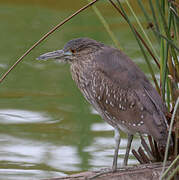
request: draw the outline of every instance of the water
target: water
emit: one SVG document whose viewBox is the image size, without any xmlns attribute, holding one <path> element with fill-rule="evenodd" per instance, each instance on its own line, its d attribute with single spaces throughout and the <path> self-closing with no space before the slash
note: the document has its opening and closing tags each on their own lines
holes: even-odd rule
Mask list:
<svg viewBox="0 0 179 180">
<path fill-rule="evenodd" d="M 88 37 L 113 45 L 111 40 L 91 8 L 76 17 L 53 34 L 32 52 L 14 69 L 0 86 L 0 147 L 0 179 L 4 180 L 16 179 L 20 180 L 30 179 L 51 178 L 93 169 L 108 167 L 112 166 L 112 159 L 114 151 L 113 129 L 108 124 L 104 123 L 92 107 L 86 102 L 74 83 L 71 78 L 68 64 L 59 64 L 53 61 L 41 62 L 35 60 L 40 54 L 62 48 L 65 43 L 72 38 L 83 37 Z M 74 1 L 42 0 L 35 1 L 15 0 L 0 0 L 0 17 L 1 21 L 0 36 L 1 41 L 0 46 L 0 74 L 2 75 L 32 44 L 38 40 L 55 25 L 78 9 L 87 2 L 78 0 Z M 107 1 L 98 3 L 98 5 L 122 46 L 124 51 L 141 67 L 143 71 L 148 72 L 137 45 L 133 36 L 128 27 Z M 122 137 L 119 164 L 122 162 L 124 156 L 126 144 L 126 135 L 122 133 Z M 133 141 L 132 148 L 138 148 L 139 144 L 138 136 Z M 137 163 L 134 157 L 131 154 L 129 164 L 133 164 Z"/>
</svg>

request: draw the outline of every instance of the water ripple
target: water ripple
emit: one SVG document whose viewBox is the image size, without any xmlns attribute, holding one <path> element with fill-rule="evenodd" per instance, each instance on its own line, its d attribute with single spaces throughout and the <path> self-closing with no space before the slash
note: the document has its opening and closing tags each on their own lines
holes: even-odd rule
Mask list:
<svg viewBox="0 0 179 180">
<path fill-rule="evenodd" d="M 52 119 L 46 113 L 36 112 L 26 110 L 12 109 L 1 109 L 0 112 L 0 123 L 3 124 L 13 124 L 30 123 L 36 123 L 49 121 Z"/>
</svg>

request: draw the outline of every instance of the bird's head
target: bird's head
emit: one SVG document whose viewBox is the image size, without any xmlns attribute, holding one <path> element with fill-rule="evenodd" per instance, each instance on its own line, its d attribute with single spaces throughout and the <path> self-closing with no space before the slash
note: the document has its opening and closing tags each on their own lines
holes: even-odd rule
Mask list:
<svg viewBox="0 0 179 180">
<path fill-rule="evenodd" d="M 37 60 L 44 60 L 51 59 L 55 59 L 62 62 L 72 62 L 77 59 L 81 59 L 79 57 L 91 54 L 91 53 L 95 53 L 97 51 L 102 47 L 104 46 L 103 44 L 91 39 L 87 38 L 77 38 L 79 39 L 75 39 L 71 40 L 65 44 L 64 48 L 60 50 L 55 51 L 46 53 L 38 57 Z"/>
</svg>

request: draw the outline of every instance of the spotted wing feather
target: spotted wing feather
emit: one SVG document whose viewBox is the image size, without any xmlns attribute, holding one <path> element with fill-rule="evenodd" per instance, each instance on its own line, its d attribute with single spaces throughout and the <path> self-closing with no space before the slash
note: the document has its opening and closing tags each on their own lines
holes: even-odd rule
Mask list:
<svg viewBox="0 0 179 180">
<path fill-rule="evenodd" d="M 121 122 L 125 122 L 126 127 L 132 131 L 136 131 L 151 134 L 156 140 L 160 141 L 164 139 L 165 142 L 167 136 L 166 127 L 166 122 L 164 114 L 166 111 L 165 105 L 163 103 L 160 96 L 152 86 L 142 71 L 124 54 L 118 50 L 109 47 L 105 47 L 95 58 L 96 66 L 95 72 L 99 74 L 97 76 L 99 81 L 104 87 L 104 91 L 101 93 L 98 87 L 98 91 L 97 96 L 101 96 L 101 100 L 98 103 L 100 107 L 105 109 L 107 118 L 113 119 L 114 124 L 116 122 L 123 126 Z M 112 97 L 110 98 L 106 91 L 107 85 L 110 92 Z M 132 103 L 134 104 L 132 109 Z"/>
</svg>

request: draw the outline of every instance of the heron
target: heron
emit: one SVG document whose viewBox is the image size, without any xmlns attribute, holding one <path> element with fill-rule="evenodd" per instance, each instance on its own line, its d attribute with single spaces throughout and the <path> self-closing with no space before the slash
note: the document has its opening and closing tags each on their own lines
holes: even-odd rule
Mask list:
<svg viewBox="0 0 179 180">
<path fill-rule="evenodd" d="M 121 137 L 120 136 L 120 130 L 124 132 L 128 135 L 128 139 L 126 151 L 123 164 L 127 165 L 130 149 L 134 134 L 147 134 L 152 136 L 158 144 L 159 147 L 164 147 L 166 144 L 168 135 L 167 130 L 167 122 L 165 116 L 167 110 L 165 105 L 160 96 L 145 75 L 131 59 L 120 50 L 92 39 L 86 38 L 77 38 L 66 43 L 63 49 L 45 53 L 36 59 L 41 60 L 54 59 L 60 62 L 66 62 L 70 64 L 72 78 L 76 83 L 77 86 L 87 100 L 97 111 L 104 121 L 110 124 L 114 128 L 115 146 L 115 150 L 113 160 L 112 170 L 116 172 L 117 166 L 118 152 L 119 150 Z"/>
</svg>

